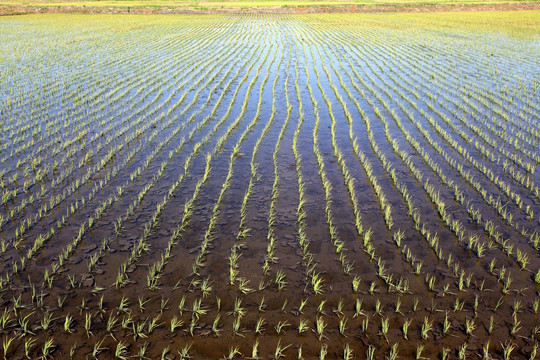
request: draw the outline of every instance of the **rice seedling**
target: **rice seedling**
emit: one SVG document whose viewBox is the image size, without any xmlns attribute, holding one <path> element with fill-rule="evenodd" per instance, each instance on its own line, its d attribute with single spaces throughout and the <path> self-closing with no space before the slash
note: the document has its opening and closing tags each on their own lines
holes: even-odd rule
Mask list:
<svg viewBox="0 0 540 360">
<path fill-rule="evenodd" d="M 239 347 L 230 347 L 228 354 L 224 357 L 224 359 L 231 360 L 235 358 L 237 354 L 238 355 L 242 355 L 241 354 L 239 350 Z"/>
<path fill-rule="evenodd" d="M 501 343 L 501 345 L 503 353 L 503 357 L 505 360 L 509 360 L 512 353 L 516 348 L 516 345 L 510 342 L 508 342 L 504 344 Z"/>
<path fill-rule="evenodd" d="M 425 340 L 428 338 L 428 334 L 433 328 L 433 321 L 429 321 L 429 320 L 426 316 L 422 324 L 421 333 L 422 338 Z"/>
<path fill-rule="evenodd" d="M 366 351 L 366 359 L 370 360 L 374 360 L 375 358 L 375 347 L 371 345 L 369 345 L 367 350 Z"/>
<path fill-rule="evenodd" d="M 343 360 L 349 360 L 353 358 L 353 352 L 348 343 L 346 343 L 344 347 L 343 354 Z"/>
<path fill-rule="evenodd" d="M 326 359 L 326 356 L 328 352 L 328 347 L 327 345 L 323 343 L 319 351 L 319 360 L 323 360 Z"/>
<path fill-rule="evenodd" d="M 119 342 L 118 342 L 116 347 L 115 350 L 115 358 L 122 360 L 124 360 L 128 358 L 128 345 L 121 341 Z"/>
<path fill-rule="evenodd" d="M 279 359 L 283 357 L 284 357 L 283 352 L 284 351 L 289 347 L 292 345 L 290 344 L 289 344 L 283 347 L 281 345 L 281 340 L 282 339 L 278 340 L 278 345 L 277 343 L 276 348 L 274 354 L 274 359 Z"/>
<path fill-rule="evenodd" d="M 538 47 L 530 39 L 535 27 L 531 13 L 507 14 L 480 13 L 473 20 L 467 13 L 370 15 L 362 21 L 348 14 L 277 17 L 271 14 L 211 15 L 194 23 L 186 17 L 99 18 L 100 29 L 84 19 L 73 21 L 61 16 L 19 19 L 15 28 L 7 17 L 0 51 L 5 55 L 0 81 L 0 112 L 3 118 L 0 146 L 0 253 L 5 268 L 0 279 L 0 291 L 6 303 L 0 315 L 0 330 L 5 346 L 4 357 L 98 357 L 172 358 L 171 348 L 152 348 L 160 334 L 177 339 L 180 358 L 239 358 L 246 332 L 256 330 L 250 345 L 253 358 L 283 358 L 289 345 L 297 348 L 297 357 L 359 357 L 352 343 L 332 344 L 358 329 L 365 340 L 376 334 L 392 345 L 379 356 L 398 358 L 396 335 L 412 340 L 412 321 L 421 314 L 418 330 L 423 341 L 412 356 L 472 357 L 476 348 L 481 357 L 536 357 L 539 270 L 537 253 L 540 242 L 537 226 L 540 197 L 535 172 L 539 163 L 535 59 L 527 56 Z M 401 334 L 393 332 L 390 312 L 402 315 Z M 50 336 L 63 325 L 67 340 L 55 344 Z M 321 344 L 301 341 L 311 327 Z M 382 320 L 370 328 L 366 307 Z M 81 347 L 72 343 L 80 329 L 87 334 Z M 265 332 L 266 321 L 252 312 L 259 310 L 277 331 Z M 366 342 L 366 358 L 375 358 L 376 347 Z M 496 336 L 502 346 L 494 348 L 485 336 Z M 197 344 L 204 337 L 205 348 L 191 347 L 189 337 Z M 261 346 L 260 334 L 277 347 Z M 446 348 L 435 342 L 441 329 Z M 298 332 L 286 332 L 288 324 L 298 325 Z M 129 355 L 127 344 L 140 343 Z M 288 345 L 284 347 L 279 337 L 286 333 Z M 63 40 L 70 29 L 70 46 Z M 177 301 L 169 292 L 181 291 Z M 307 300 L 317 296 L 316 306 Z"/>
<path fill-rule="evenodd" d="M 316 321 L 316 325 L 315 330 L 318 336 L 320 342 L 324 336 L 323 334 L 325 329 L 327 325 L 322 317 L 323 316 L 317 316 Z"/>
</svg>

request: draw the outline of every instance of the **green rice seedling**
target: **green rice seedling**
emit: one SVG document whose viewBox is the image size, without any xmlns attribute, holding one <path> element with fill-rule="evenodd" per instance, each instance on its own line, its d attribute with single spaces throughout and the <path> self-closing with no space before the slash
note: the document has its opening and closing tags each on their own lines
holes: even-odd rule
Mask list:
<svg viewBox="0 0 540 360">
<path fill-rule="evenodd" d="M 3 352 L 4 356 L 4 360 L 6 360 L 8 359 L 8 355 L 9 349 L 15 338 L 11 337 L 4 337 L 4 338 L 2 342 Z"/>
<path fill-rule="evenodd" d="M 254 359 L 259 359 L 258 352 L 259 352 L 258 348 L 259 344 L 259 340 L 257 338 L 253 344 L 252 349 L 252 353 L 251 358 Z"/>
<path fill-rule="evenodd" d="M 23 317 L 22 315 L 20 318 L 18 318 L 19 325 L 22 331 L 23 335 L 29 335 L 27 334 L 36 335 L 30 329 L 30 320 L 29 318 L 35 313 L 33 312 L 32 312 Z"/>
<path fill-rule="evenodd" d="M 339 323 L 339 332 L 341 336 L 345 336 L 345 332 L 347 328 L 347 323 L 348 319 L 345 317 L 341 317 Z"/>
<path fill-rule="evenodd" d="M 334 308 L 334 314 L 335 312 L 338 316 L 341 315 L 341 316 L 343 315 L 343 311 L 344 303 L 342 298 L 340 298 L 337 306 L 335 310 Z"/>
<path fill-rule="evenodd" d="M 446 335 L 450 329 L 451 328 L 451 324 L 448 318 L 448 313 L 446 310 L 445 314 L 445 318 L 443 322 L 443 335 Z"/>
<path fill-rule="evenodd" d="M 316 332 L 320 342 L 324 336 L 323 333 L 327 325 L 322 317 L 323 316 L 317 316 L 316 319 Z"/>
<path fill-rule="evenodd" d="M 382 305 L 379 299 L 376 300 L 375 309 L 375 314 L 378 315 L 382 316 Z"/>
<path fill-rule="evenodd" d="M 466 342 L 459 347 L 458 354 L 458 359 L 463 360 L 466 358 L 466 353 L 468 345 Z"/>
<path fill-rule="evenodd" d="M 159 323 L 159 320 L 161 316 L 161 314 L 160 314 L 155 317 L 151 319 L 148 323 L 148 334 L 152 334 L 155 329 L 162 325 L 163 325 L 163 323 Z"/>
<path fill-rule="evenodd" d="M 238 282 L 238 288 L 241 293 L 245 295 L 249 295 L 248 294 L 253 292 L 254 291 L 252 288 L 248 287 L 249 280 L 243 279 L 245 278 L 240 278 Z"/>
<path fill-rule="evenodd" d="M 473 306 L 473 310 L 475 314 L 475 316 L 477 316 L 477 312 L 479 304 L 479 296 L 477 295 L 475 295 L 475 298 Z"/>
<path fill-rule="evenodd" d="M 50 358 L 53 351 L 53 350 L 56 346 L 54 343 L 54 342 L 53 338 L 48 338 L 44 343 L 42 349 L 42 358 L 45 359 Z"/>
<path fill-rule="evenodd" d="M 88 312 L 85 315 L 85 322 L 84 327 L 89 338 L 91 334 L 93 336 L 92 331 L 91 333 L 92 321 L 92 314 Z"/>
<path fill-rule="evenodd" d="M 425 340 L 429 337 L 428 336 L 429 331 L 431 331 L 433 327 L 433 321 L 429 321 L 429 320 L 426 316 L 424 319 L 423 325 L 422 323 L 421 334 L 422 338 Z"/>
<path fill-rule="evenodd" d="M 370 295 L 373 295 L 378 292 L 377 288 L 376 287 L 376 283 L 371 281 L 370 286 L 368 291 Z"/>
<path fill-rule="evenodd" d="M 138 322 L 137 323 L 133 321 L 131 324 L 132 324 L 132 329 L 134 340 L 137 340 L 137 338 L 147 338 L 148 336 L 144 333 L 144 329 L 148 320 L 149 319 L 145 319 L 145 320 Z"/>
<path fill-rule="evenodd" d="M 67 315 L 66 315 L 64 323 L 64 331 L 68 333 L 72 333 L 73 331 L 72 326 L 73 328 L 74 320 L 69 314 Z"/>
<path fill-rule="evenodd" d="M 264 330 L 264 326 L 266 325 L 266 321 L 261 317 L 258 318 L 255 328 L 255 333 L 262 335 L 262 334 Z"/>
<path fill-rule="evenodd" d="M 233 321 L 233 337 L 236 335 L 243 337 L 245 337 L 244 336 L 241 331 L 240 327 L 241 323 L 241 317 L 236 317 Z"/>
<path fill-rule="evenodd" d="M 524 252 L 520 251 L 522 250 L 517 249 L 516 251 L 516 255 L 517 261 L 520 265 L 521 269 L 522 270 L 526 269 L 527 264 L 528 266 L 529 260 L 528 255 Z"/>
<path fill-rule="evenodd" d="M 387 359 L 390 360 L 396 360 L 398 357 L 398 348 L 399 344 L 397 343 L 395 343 L 390 349 L 389 355 L 388 355 Z"/>
<path fill-rule="evenodd" d="M 302 299 L 299 307 L 298 308 L 298 312 L 299 314 L 303 314 L 303 310 L 306 304 L 307 304 L 308 298 L 304 298 L 306 299 Z"/>
<path fill-rule="evenodd" d="M 322 299 L 319 305 L 318 304 L 317 313 L 320 314 L 325 314 L 324 310 L 324 306 L 326 303 L 326 299 L 323 300 Z"/>
<path fill-rule="evenodd" d="M 11 309 L 6 308 L 5 307 L 0 318 L 0 326 L 1 330 L 5 330 L 11 321 Z"/>
<path fill-rule="evenodd" d="M 299 322 L 298 329 L 298 334 L 301 335 L 306 332 L 309 328 L 308 323 L 309 325 L 309 321 L 310 320 L 301 318 Z"/>
<path fill-rule="evenodd" d="M 288 303 L 288 299 L 285 299 L 283 303 L 281 308 L 281 312 L 283 312 L 284 314 L 287 305 Z"/>
<path fill-rule="evenodd" d="M 443 347 L 442 350 L 442 358 L 443 360 L 447 360 L 449 356 L 450 350 L 451 349 L 447 348 Z"/>
<path fill-rule="evenodd" d="M 63 307 L 63 305 L 67 296 L 67 295 L 63 297 L 59 296 L 57 296 L 57 304 L 59 309 L 62 309 Z"/>
<path fill-rule="evenodd" d="M 516 349 L 516 345 L 510 342 L 506 342 L 505 344 L 500 343 L 503 351 L 503 356 L 504 360 L 508 360 L 511 359 L 511 353 Z"/>
<path fill-rule="evenodd" d="M 323 293 L 323 279 L 320 273 L 313 273 L 311 279 L 311 284 L 315 295 L 319 295 Z"/>
<path fill-rule="evenodd" d="M 497 302 L 497 303 L 493 309 L 494 312 L 496 312 L 499 307 L 504 303 L 503 297 L 500 297 Z"/>
<path fill-rule="evenodd" d="M 167 305 L 169 301 L 169 299 L 164 299 L 162 296 L 160 304 L 160 310 L 159 310 L 161 314 L 166 310 L 168 309 L 167 306 Z"/>
<path fill-rule="evenodd" d="M 145 343 L 139 346 L 139 351 L 137 355 L 139 358 L 140 359 L 146 359 L 146 353 L 148 350 L 148 348 L 149 344 L 145 342 Z"/>
<path fill-rule="evenodd" d="M 488 334 L 491 334 L 493 332 L 494 326 L 494 318 L 492 314 L 490 317 L 489 325 L 487 329 Z"/>
<path fill-rule="evenodd" d="M 417 360 L 422 359 L 422 354 L 425 347 L 424 345 L 418 345 L 416 349 L 416 353 L 415 358 Z"/>
<path fill-rule="evenodd" d="M 266 307 L 264 296 L 261 299 L 261 300 L 259 304 L 258 308 L 260 312 L 264 312 L 266 308 Z"/>
<path fill-rule="evenodd" d="M 25 339 L 24 347 L 25 355 L 27 359 L 31 359 L 31 355 L 30 357 L 31 351 L 36 341 L 34 338 L 29 338 L 31 339 Z M 4 356 L 6 353 L 6 351 L 4 351 Z"/>
<path fill-rule="evenodd" d="M 191 358 L 189 352 L 192 346 L 192 344 L 187 344 L 189 345 L 186 345 L 179 351 L 178 352 L 179 355 L 181 360 L 186 360 Z"/>
<path fill-rule="evenodd" d="M 178 310 L 181 316 L 183 313 L 186 309 L 185 304 L 186 306 L 186 299 L 185 295 L 183 295 L 180 301 L 178 306 Z"/>
<path fill-rule="evenodd" d="M 221 331 L 219 328 L 219 321 L 221 317 L 222 316 L 218 313 L 215 318 L 212 327 L 212 331 L 218 338 L 220 335 Z"/>
<path fill-rule="evenodd" d="M 386 318 L 382 317 L 381 320 L 381 325 L 380 332 L 379 334 L 383 336 L 387 342 L 388 344 L 388 338 L 387 336 L 389 328 L 389 318 Z"/>
<path fill-rule="evenodd" d="M 171 335 L 175 333 L 177 328 L 181 327 L 183 324 L 184 323 L 183 320 L 177 318 L 176 314 L 170 321 L 170 331 Z"/>
<path fill-rule="evenodd" d="M 365 317 L 367 318 L 363 319 L 361 326 L 361 331 L 364 333 L 366 333 L 368 329 L 369 325 L 369 317 Z"/>
<path fill-rule="evenodd" d="M 520 327 L 521 322 L 517 320 L 517 315 L 513 315 L 513 323 L 512 327 L 510 331 L 511 335 L 515 337 L 518 331 L 521 330 L 521 325 Z"/>
<path fill-rule="evenodd" d="M 77 287 L 75 277 L 75 275 L 72 276 L 68 275 L 69 282 L 72 289 L 75 289 Z"/>
<path fill-rule="evenodd" d="M 416 263 L 415 262 L 414 269 L 414 274 L 416 275 L 420 275 L 421 271 L 421 270 L 423 263 L 424 262 L 420 261 Z"/>
<path fill-rule="evenodd" d="M 482 358 L 483 360 L 487 360 L 491 359 L 491 355 L 489 354 L 490 340 L 489 340 L 483 345 L 482 350 Z"/>
<path fill-rule="evenodd" d="M 327 344 L 322 343 L 321 346 L 319 353 L 319 360 L 325 360 L 328 352 L 328 348 Z"/>
<path fill-rule="evenodd" d="M 465 331 L 468 336 L 472 336 L 472 332 L 476 329 L 477 326 L 475 324 L 475 318 L 471 319 L 466 318 L 465 327 Z"/>
<path fill-rule="evenodd" d="M 118 312 L 128 313 L 130 312 L 129 307 L 129 299 L 123 296 L 119 305 L 117 309 L 118 309 Z M 139 299 L 139 304 L 141 303 L 141 299 Z M 142 305 L 144 306 L 144 304 Z M 142 308 L 144 309 L 144 307 Z"/>
<path fill-rule="evenodd" d="M 279 339 L 274 352 L 274 359 L 276 359 L 276 360 L 281 358 L 284 357 L 283 353 L 287 348 L 291 346 L 291 344 L 287 345 L 284 347 L 281 346 L 281 339 Z"/>
<path fill-rule="evenodd" d="M 163 348 L 161 353 L 160 360 L 167 360 L 169 358 L 168 355 L 170 353 L 170 349 L 168 345 L 167 347 Z"/>
<path fill-rule="evenodd" d="M 133 318 L 131 314 L 129 312 L 128 314 L 123 316 L 122 318 L 121 325 L 122 329 L 128 329 L 131 323 L 132 325 L 133 321 Z"/>
<path fill-rule="evenodd" d="M 357 298 L 355 304 L 355 312 L 353 316 L 353 317 L 357 317 L 361 315 L 364 316 L 365 316 L 365 314 L 362 309 L 362 303 L 363 303 L 362 299 Z"/>
<path fill-rule="evenodd" d="M 52 314 L 47 311 L 44 314 L 44 316 L 40 323 L 41 327 L 44 331 L 48 331 L 50 327 L 53 320 Z"/>
<path fill-rule="evenodd" d="M 461 301 L 461 303 L 457 297 L 454 303 L 453 310 L 455 312 L 459 312 L 463 310 L 464 305 L 464 301 Z"/>
<path fill-rule="evenodd" d="M 114 317 L 112 313 L 110 313 L 107 321 L 106 328 L 108 332 L 112 334 L 112 332 L 117 323 L 118 319 L 115 317 Z"/>
<path fill-rule="evenodd" d="M 203 307 L 202 303 L 202 299 L 199 298 L 194 300 L 192 308 L 192 314 L 197 320 L 202 316 L 204 315 L 209 311 Z M 235 302 L 235 310 L 237 305 Z M 236 299 L 237 301 L 240 299 Z M 240 303 L 241 305 L 241 300 Z"/>
<path fill-rule="evenodd" d="M 419 301 L 418 298 L 414 298 L 413 303 L 412 310 L 414 314 L 417 310 Z"/>
<path fill-rule="evenodd" d="M 235 358 L 237 354 L 238 355 L 242 355 L 240 351 L 238 346 L 236 347 L 230 347 L 229 352 L 224 358 L 227 360 L 231 360 Z"/>
<path fill-rule="evenodd" d="M 404 315 L 401 311 L 401 298 L 399 297 L 398 296 L 395 307 L 395 311 L 396 315 L 398 313 L 404 316 Z"/>
<path fill-rule="evenodd" d="M 535 342 L 531 351 L 529 358 L 529 360 L 534 360 L 536 357 L 538 349 L 538 344 L 539 343 Z"/>
<path fill-rule="evenodd" d="M 513 309 L 512 316 L 514 316 L 519 312 L 521 305 L 521 301 L 515 299 L 513 305 Z"/>
<path fill-rule="evenodd" d="M 233 311 L 229 313 L 236 317 L 241 317 L 245 315 L 246 313 L 245 307 L 244 309 L 242 306 L 242 301 L 240 298 L 236 298 L 235 301 Z"/>
<path fill-rule="evenodd" d="M 198 319 L 196 316 L 192 316 L 191 319 L 189 327 L 189 334 L 193 337 L 194 337 L 194 333 L 197 328 L 198 323 Z"/>
<path fill-rule="evenodd" d="M 343 360 L 349 360 L 353 359 L 353 352 L 348 343 L 346 343 L 344 347 L 343 354 Z"/>
<path fill-rule="evenodd" d="M 369 345 L 367 350 L 366 351 L 366 359 L 369 360 L 374 360 L 375 358 L 375 347 L 371 345 Z"/>
<path fill-rule="evenodd" d="M 203 298 L 209 296 L 212 290 L 211 283 L 208 277 L 205 279 L 204 279 L 201 285 L 201 290 Z"/>
<path fill-rule="evenodd" d="M 409 327 L 411 324 L 413 319 L 405 319 L 405 320 L 402 327 L 403 336 L 405 340 L 408 340 L 408 331 Z"/>
<path fill-rule="evenodd" d="M 434 291 L 435 281 L 436 280 L 435 276 L 428 274 L 426 274 L 426 279 L 425 277 L 426 285 L 427 285 L 429 290 L 432 291 Z"/>
<path fill-rule="evenodd" d="M 279 321 L 277 325 L 274 327 L 276 331 L 276 332 L 279 336 L 283 331 L 285 327 L 290 326 L 290 325 L 287 321 L 281 322 L 283 321 Z"/>
<path fill-rule="evenodd" d="M 22 302 L 22 294 L 18 294 L 20 295 L 17 298 L 13 297 L 12 296 L 13 310 L 16 316 L 17 315 L 19 311 L 26 307 Z"/>
<path fill-rule="evenodd" d="M 361 282 L 361 278 L 359 276 L 355 275 L 352 280 L 352 283 L 353 293 L 358 293 Z"/>
<path fill-rule="evenodd" d="M 124 360 L 128 359 L 128 345 L 125 343 L 121 341 L 119 342 L 118 342 L 116 347 L 115 350 L 115 358 L 117 359 Z"/>
</svg>

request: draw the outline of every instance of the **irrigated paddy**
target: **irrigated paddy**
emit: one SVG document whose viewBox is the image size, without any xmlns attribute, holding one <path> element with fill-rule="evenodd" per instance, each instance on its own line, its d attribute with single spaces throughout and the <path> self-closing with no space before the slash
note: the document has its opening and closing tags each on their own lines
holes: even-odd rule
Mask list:
<svg viewBox="0 0 540 360">
<path fill-rule="evenodd" d="M 540 290 L 540 69 L 539 12 L 465 14 L 150 16 L 25 16 L 0 18 L 0 271 L 0 330 L 4 358 L 143 359 L 294 358 L 317 359 L 534 359 L 538 350 Z"/>
</svg>

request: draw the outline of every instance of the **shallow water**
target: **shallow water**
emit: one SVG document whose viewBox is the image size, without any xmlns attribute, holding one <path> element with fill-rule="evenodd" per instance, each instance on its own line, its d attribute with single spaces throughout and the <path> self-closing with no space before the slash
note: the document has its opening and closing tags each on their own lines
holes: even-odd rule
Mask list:
<svg viewBox="0 0 540 360">
<path fill-rule="evenodd" d="M 516 345 L 511 358 L 529 358 L 538 339 L 539 266 L 540 198 L 537 185 L 540 142 L 538 40 L 532 37 L 512 37 L 495 29 L 443 24 L 436 33 L 417 18 L 367 15 L 259 15 L 193 16 L 46 16 L 3 17 L 0 77 L 0 153 L 3 202 L 0 223 L 2 286 L 0 304 L 5 320 L 0 331 L 4 339 L 13 338 L 6 355 L 23 359 L 26 341 L 32 354 L 74 359 L 138 356 L 147 344 L 146 358 L 179 358 L 183 348 L 196 359 L 235 357 L 317 357 L 344 358 L 348 347 L 356 357 L 390 357 L 393 347 L 401 358 L 435 358 L 482 354 L 486 343 L 493 358 L 502 358 L 504 348 Z M 54 339 L 51 354 L 42 353 L 46 340 Z M 308 321 L 305 332 L 299 332 L 300 321 Z M 533 182 L 521 184 L 521 174 Z M 171 332 L 172 319 L 180 322 Z M 411 320 L 407 335 L 402 329 Z M 200 300 L 202 311 L 193 307 Z"/>
</svg>

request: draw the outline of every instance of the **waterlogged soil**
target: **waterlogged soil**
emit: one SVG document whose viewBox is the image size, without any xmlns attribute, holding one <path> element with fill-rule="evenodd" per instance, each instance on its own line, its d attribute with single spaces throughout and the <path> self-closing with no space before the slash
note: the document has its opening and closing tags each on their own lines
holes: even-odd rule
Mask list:
<svg viewBox="0 0 540 360">
<path fill-rule="evenodd" d="M 425 15 L 413 18 L 348 15 L 238 15 L 194 17 L 106 17 L 28 16 L 2 19 L 4 65 L 1 70 L 0 92 L 2 184 L 1 255 L 0 330 L 6 358 L 108 359 L 117 358 L 217 359 L 222 358 L 413 358 L 531 358 L 539 341 L 538 316 L 540 289 L 538 165 L 540 140 L 538 90 L 539 64 L 537 28 L 512 34 L 465 21 L 459 14 L 447 14 L 443 20 Z M 523 12 L 518 15 L 534 24 L 534 14 Z M 433 21 L 438 21 L 439 31 L 432 31 Z"/>
</svg>

